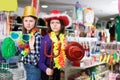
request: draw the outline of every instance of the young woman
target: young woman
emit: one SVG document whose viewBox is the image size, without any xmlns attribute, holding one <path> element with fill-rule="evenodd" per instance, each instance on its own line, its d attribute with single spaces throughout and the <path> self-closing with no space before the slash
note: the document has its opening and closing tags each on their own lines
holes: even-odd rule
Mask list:
<svg viewBox="0 0 120 80">
<path fill-rule="evenodd" d="M 48 31 L 47 35 L 45 35 L 41 42 L 40 58 L 39 65 L 40 69 L 43 71 L 41 75 L 42 76 L 42 80 L 60 80 L 60 69 L 65 66 L 65 58 L 66 60 L 65 51 L 65 34 L 64 36 L 65 27 L 67 27 L 71 25 L 71 24 L 70 20 L 71 21 L 70 17 L 66 14 L 59 14 L 61 13 L 57 10 L 53 10 L 51 14 L 46 17 L 45 19 L 48 23 L 48 28 L 47 32 Z"/>
<path fill-rule="evenodd" d="M 36 26 L 37 22 L 37 18 L 38 19 L 36 15 L 36 11 L 34 7 L 30 6 L 26 6 L 24 9 L 24 13 L 22 17 L 23 26 L 22 29 L 22 38 L 19 44 L 20 51 L 23 56 L 23 61 L 24 67 L 26 71 L 26 80 L 40 80 L 40 76 L 41 74 L 40 70 L 37 65 L 40 57 L 40 45 L 41 37 L 42 37 L 40 33 L 38 32 L 36 27 L 37 25 Z"/>
</svg>

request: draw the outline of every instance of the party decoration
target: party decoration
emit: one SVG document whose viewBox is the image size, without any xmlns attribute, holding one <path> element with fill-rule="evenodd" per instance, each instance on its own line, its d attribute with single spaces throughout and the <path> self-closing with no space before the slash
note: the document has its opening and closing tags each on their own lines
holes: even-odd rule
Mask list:
<svg viewBox="0 0 120 80">
<path fill-rule="evenodd" d="M 113 64 L 113 56 L 111 54 L 109 64 Z"/>
<path fill-rule="evenodd" d="M 11 29 L 10 24 L 10 12 L 15 11 L 17 11 L 18 7 L 18 3 L 17 2 L 19 1 L 15 0 L 0 0 L 0 11 L 5 11 L 6 13 L 6 26 L 4 28 L 5 32 L 6 30 L 5 34 L 7 37 L 10 33 L 10 27 Z M 12 1 L 12 2 L 11 3 L 11 1 Z"/>
<path fill-rule="evenodd" d="M 36 2 L 38 1 L 34 0 L 31 0 L 31 6 L 32 6 L 36 8 Z"/>
<path fill-rule="evenodd" d="M 22 39 L 24 42 L 28 42 L 31 37 L 31 35 L 29 34 L 24 34 L 22 35 Z"/>
<path fill-rule="evenodd" d="M 118 10 L 120 14 L 120 0 L 118 0 Z"/>
<path fill-rule="evenodd" d="M 75 7 L 76 15 L 76 19 L 77 23 L 79 23 L 83 24 L 83 9 L 79 2 L 76 2 Z"/>
<path fill-rule="evenodd" d="M 109 63 L 110 57 L 110 55 L 108 55 L 107 60 L 106 62 Z"/>
<path fill-rule="evenodd" d="M 69 60 L 73 62 L 73 66 L 80 66 L 80 61 L 84 56 L 85 55 L 85 51 L 81 45 L 77 42 L 69 42 L 67 45 L 65 50 L 66 56 Z"/>
<path fill-rule="evenodd" d="M 116 31 L 116 36 L 118 43 L 120 40 L 120 16 L 118 15 L 115 19 Z"/>
<path fill-rule="evenodd" d="M 32 16 L 38 19 L 38 17 L 36 13 L 36 9 L 32 6 L 25 6 L 24 9 L 23 16 L 22 14 L 21 18 L 28 16 Z"/>
<path fill-rule="evenodd" d="M 103 59 L 103 55 L 101 53 L 100 56 L 99 60 L 101 63 Z"/>
<path fill-rule="evenodd" d="M 0 0 L 0 11 L 17 11 L 18 7 L 18 3 L 17 2 L 19 1 L 15 0 Z M 12 1 L 12 2 L 11 3 L 11 1 Z"/>
<path fill-rule="evenodd" d="M 50 35 L 50 37 L 54 44 L 53 44 L 54 47 L 53 46 L 54 62 L 55 62 L 55 67 L 59 69 L 65 66 L 65 60 L 66 60 L 66 56 L 65 56 L 65 44 L 66 42 L 65 42 L 66 40 L 65 40 L 65 37 L 64 34 L 60 34 L 59 37 L 60 38 L 60 42 L 58 40 L 56 36 L 55 32 L 51 32 L 49 35 Z M 57 54 L 58 56 L 56 56 Z M 56 57 L 55 57 L 56 56 Z"/>
<path fill-rule="evenodd" d="M 1 50 L 3 58 L 8 59 L 14 56 L 15 56 L 17 49 L 17 48 L 14 42 L 10 37 L 7 37 L 2 41 Z"/>
<path fill-rule="evenodd" d="M 36 14 L 37 16 L 40 12 L 40 5 L 39 4 L 40 0 L 32 0 L 31 2 L 31 6 L 32 6 L 36 8 Z"/>
<path fill-rule="evenodd" d="M 11 31 L 10 33 L 10 37 L 14 40 L 16 40 L 14 41 L 20 40 L 24 42 L 28 42 L 32 35 L 30 34 L 22 34 L 19 32 Z"/>
<path fill-rule="evenodd" d="M 86 26 L 90 26 L 90 28 L 93 24 L 94 20 L 94 10 L 91 8 L 88 8 L 84 9 L 84 25 Z"/>
<path fill-rule="evenodd" d="M 10 33 L 10 37 L 14 40 L 20 40 L 21 34 L 20 32 L 12 31 Z"/>
<path fill-rule="evenodd" d="M 28 55 L 29 51 L 29 39 L 32 38 L 30 37 L 34 35 L 34 34 L 37 30 L 37 28 L 36 28 L 32 29 L 32 30 L 30 34 L 23 34 L 21 38 L 19 43 L 18 44 L 18 45 L 20 49 L 20 53 L 25 57 Z"/>
<path fill-rule="evenodd" d="M 105 54 L 104 57 L 103 62 L 106 62 L 107 58 L 107 54 Z"/>
<path fill-rule="evenodd" d="M 58 19 L 62 20 L 66 28 L 71 26 L 72 25 L 72 21 L 70 17 L 70 15 L 69 17 L 66 13 L 62 13 L 58 10 L 52 10 L 50 14 L 45 16 L 44 18 L 47 22 L 51 20 L 52 19 Z"/>
</svg>

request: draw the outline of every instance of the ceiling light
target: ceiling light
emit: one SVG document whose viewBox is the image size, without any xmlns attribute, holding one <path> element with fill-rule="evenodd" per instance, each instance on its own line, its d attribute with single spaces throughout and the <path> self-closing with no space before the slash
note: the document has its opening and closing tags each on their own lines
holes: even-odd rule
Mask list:
<svg viewBox="0 0 120 80">
<path fill-rule="evenodd" d="M 41 5 L 42 8 L 48 8 L 48 5 Z"/>
</svg>

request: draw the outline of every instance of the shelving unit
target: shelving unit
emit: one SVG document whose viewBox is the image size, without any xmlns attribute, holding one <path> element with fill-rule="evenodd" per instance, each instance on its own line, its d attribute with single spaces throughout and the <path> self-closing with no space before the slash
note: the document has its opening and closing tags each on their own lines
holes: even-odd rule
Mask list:
<svg viewBox="0 0 120 80">
<path fill-rule="evenodd" d="M 102 75 L 110 72 L 111 71 L 107 70 L 105 71 L 104 71 L 96 75 Z"/>
<path fill-rule="evenodd" d="M 82 64 L 84 65 L 80 64 L 80 67 L 72 66 L 71 63 L 70 64 L 68 59 L 66 63 L 67 63 L 67 64 L 64 70 L 65 72 L 65 80 L 68 80 L 69 76 L 70 77 L 74 78 L 70 75 L 74 75 L 78 74 L 78 76 L 80 76 L 82 72 L 86 70 L 90 70 L 90 74 L 93 72 L 91 70 L 95 68 L 96 67 L 98 69 L 97 67 L 101 66 L 100 67 L 101 70 L 100 71 L 95 73 L 95 78 L 97 76 L 98 77 L 99 75 L 99 78 L 103 78 L 100 76 L 102 76 L 109 73 L 108 67 L 107 64 L 108 63 L 102 62 L 99 61 L 100 52 L 92 53 L 92 50 L 94 47 L 95 46 L 95 49 L 97 46 L 97 49 L 100 49 L 100 46 L 97 45 L 101 43 L 100 42 L 97 38 L 85 37 L 81 37 L 67 36 L 67 38 L 68 42 L 72 42 L 73 41 L 77 42 L 81 44 L 83 42 L 84 44 L 85 41 L 89 42 L 90 54 L 89 58 L 88 56 L 82 57 L 84 58 L 80 61 L 83 62 L 85 61 L 86 63 L 86 60 L 91 62 L 87 64 L 88 63 Z M 104 66 L 105 68 L 104 72 L 101 68 L 102 67 Z M 94 60 L 93 56 L 96 56 L 96 60 L 94 61 L 93 58 Z M 94 45 L 94 44 L 95 42 L 97 44 Z M 93 60 L 93 61 L 89 61 L 92 60 Z"/>
<path fill-rule="evenodd" d="M 89 68 L 103 64 L 106 64 L 103 62 L 99 62 L 94 64 L 93 65 L 81 67 L 70 66 L 70 68 L 68 65 L 67 70 L 68 68 L 73 69 L 83 69 L 81 70 Z"/>
<path fill-rule="evenodd" d="M 90 68 L 104 64 L 105 64 L 107 63 L 99 62 L 94 64 L 93 65 L 81 67 L 70 66 L 66 66 L 65 69 L 65 80 L 68 80 L 68 76 L 69 76 L 76 73 L 80 72 L 82 70 L 86 70 L 84 69 Z M 107 73 L 109 71 L 106 71 L 104 72 L 97 74 L 100 75 Z"/>
</svg>

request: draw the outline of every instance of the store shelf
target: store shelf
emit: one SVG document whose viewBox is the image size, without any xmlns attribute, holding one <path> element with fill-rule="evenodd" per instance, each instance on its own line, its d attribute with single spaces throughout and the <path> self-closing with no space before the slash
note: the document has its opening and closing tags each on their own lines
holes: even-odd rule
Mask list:
<svg viewBox="0 0 120 80">
<path fill-rule="evenodd" d="M 46 26 L 36 26 L 39 28 L 49 28 Z"/>
<path fill-rule="evenodd" d="M 99 76 L 104 75 L 102 74 L 106 74 L 110 72 L 111 71 L 108 70 L 104 71 L 100 73 L 96 74 Z"/>
<path fill-rule="evenodd" d="M 80 72 L 80 70 L 84 70 L 88 68 L 90 68 L 104 64 L 106 63 L 103 62 L 97 62 L 89 66 L 78 67 L 72 66 L 66 66 L 65 71 L 65 80 L 67 80 L 70 75 L 75 74 Z M 99 75 L 105 74 L 107 71 L 105 72 L 99 73 Z"/>
<path fill-rule="evenodd" d="M 66 68 L 73 69 L 83 69 L 81 70 L 89 68 L 103 64 L 106 64 L 103 62 L 97 62 L 89 66 L 77 67 L 73 66 L 69 66 Z"/>
</svg>

